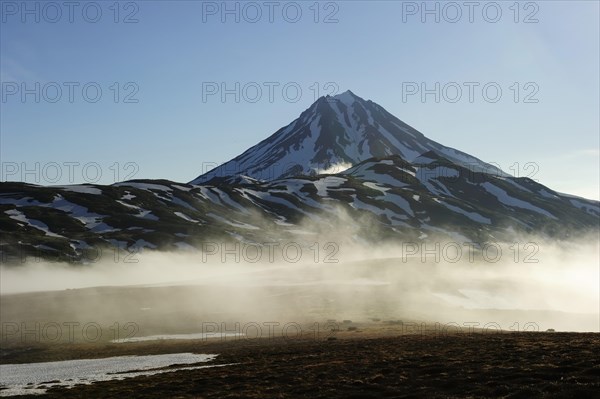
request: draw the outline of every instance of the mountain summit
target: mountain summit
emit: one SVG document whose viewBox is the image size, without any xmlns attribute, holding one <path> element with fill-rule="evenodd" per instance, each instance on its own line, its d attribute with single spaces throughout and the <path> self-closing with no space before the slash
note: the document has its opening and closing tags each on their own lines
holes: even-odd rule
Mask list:
<svg viewBox="0 0 600 399">
<path fill-rule="evenodd" d="M 372 101 L 365 100 L 349 90 L 338 95 L 321 97 L 306 110 L 295 120 L 272 135 L 233 159 L 194 179 L 190 184 L 201 184 L 225 177 L 244 176 L 263 181 L 269 181 L 280 178 L 295 176 L 324 174 L 339 172 L 371 158 L 382 158 L 397 154 L 410 163 L 426 152 L 434 151 L 449 160 L 472 170 L 504 175 L 499 169 L 482 161 L 475 157 L 431 140 Z"/>
</svg>

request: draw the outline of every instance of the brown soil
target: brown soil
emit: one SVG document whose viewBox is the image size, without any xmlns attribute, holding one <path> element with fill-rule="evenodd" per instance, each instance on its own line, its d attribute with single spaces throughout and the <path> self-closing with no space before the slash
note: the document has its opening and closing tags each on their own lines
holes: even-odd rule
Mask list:
<svg viewBox="0 0 600 399">
<path fill-rule="evenodd" d="M 211 353 L 220 354 L 214 364 L 236 363 L 222 367 L 172 372 L 159 375 L 83 385 L 68 389 L 50 389 L 46 398 L 129 398 L 135 397 L 158 398 L 272 398 L 296 397 L 317 398 L 424 398 L 474 398 L 495 397 L 518 398 L 548 397 L 569 398 L 600 398 L 600 333 L 466 333 L 405 335 L 389 336 L 389 331 L 382 335 L 373 329 L 341 332 L 334 338 L 278 338 L 151 342 L 122 344 L 74 344 L 4 348 L 2 363 L 100 357 L 130 354 L 150 354 L 184 352 Z"/>
</svg>

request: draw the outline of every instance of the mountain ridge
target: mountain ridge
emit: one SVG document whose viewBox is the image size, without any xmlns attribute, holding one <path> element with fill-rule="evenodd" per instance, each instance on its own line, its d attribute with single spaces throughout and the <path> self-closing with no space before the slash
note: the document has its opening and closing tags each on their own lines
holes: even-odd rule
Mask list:
<svg viewBox="0 0 600 399">
<path fill-rule="evenodd" d="M 600 202 L 563 196 L 530 179 L 497 176 L 473 171 L 444 159 L 423 163 L 411 163 L 396 154 L 385 158 L 372 158 L 337 174 L 282 178 L 267 182 L 248 181 L 244 184 L 233 185 L 226 181 L 216 184 L 193 185 L 162 180 L 142 180 L 123 182 L 107 186 L 83 185 L 48 187 L 19 183 L 0 183 L 0 229 L 3 233 L 0 252 L 3 262 L 18 263 L 20 258 L 34 256 L 55 260 L 85 263 L 87 253 L 103 247 L 136 252 L 143 249 L 201 251 L 206 242 L 276 243 L 305 242 L 307 246 L 319 240 L 321 231 L 335 231 L 340 224 L 353 234 L 337 233 L 334 239 L 349 239 L 374 243 L 425 242 L 431 237 L 460 243 L 509 241 L 516 236 L 530 234 L 562 240 L 581 234 L 600 231 Z"/>
</svg>

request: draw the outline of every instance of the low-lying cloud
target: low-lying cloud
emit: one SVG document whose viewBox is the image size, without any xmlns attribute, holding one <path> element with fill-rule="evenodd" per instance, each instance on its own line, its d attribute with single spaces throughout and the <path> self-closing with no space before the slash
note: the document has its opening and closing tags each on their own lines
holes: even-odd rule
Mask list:
<svg viewBox="0 0 600 399">
<path fill-rule="evenodd" d="M 534 323 L 541 329 L 551 328 L 573 331 L 599 331 L 599 245 L 596 235 L 567 242 L 553 242 L 532 237 L 512 243 L 488 243 L 484 246 L 472 243 L 430 240 L 426 243 L 360 244 L 350 238 L 335 240 L 330 233 L 327 238 L 308 246 L 306 242 L 264 243 L 260 246 L 265 254 L 255 262 L 257 245 L 207 242 L 210 255 L 198 251 L 162 252 L 148 251 L 127 257 L 107 255 L 93 264 L 74 265 L 36 261 L 17 266 L 2 266 L 0 286 L 3 295 L 31 292 L 76 289 L 105 286 L 135 286 L 128 290 L 117 291 L 93 305 L 97 312 L 88 316 L 95 317 L 104 309 L 108 315 L 121 311 L 131 303 L 128 318 L 145 308 L 170 310 L 192 314 L 209 321 L 233 320 L 237 317 L 261 321 L 277 318 L 300 321 L 350 318 L 354 320 L 397 319 L 447 323 L 497 323 L 504 329 L 518 329 L 527 323 Z M 3 318 L 18 315 L 18 300 L 3 306 Z M 187 287 L 174 294 L 161 296 L 156 293 L 168 287 Z M 137 297 L 128 302 L 119 296 L 134 289 Z M 142 300 L 146 292 L 149 301 Z M 299 248 L 303 256 L 296 256 Z"/>
</svg>

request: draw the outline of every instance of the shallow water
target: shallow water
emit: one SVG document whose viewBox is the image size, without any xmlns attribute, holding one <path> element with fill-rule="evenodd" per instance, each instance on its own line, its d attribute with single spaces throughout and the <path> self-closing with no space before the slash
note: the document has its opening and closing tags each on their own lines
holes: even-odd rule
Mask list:
<svg viewBox="0 0 600 399">
<path fill-rule="evenodd" d="M 171 354 L 139 356 L 123 356 L 98 359 L 84 359 L 52 362 L 0 365 L 0 396 L 10 396 L 28 394 L 43 394 L 49 387 L 71 387 L 78 384 L 89 384 L 93 382 L 113 380 L 175 371 L 219 366 L 187 366 L 211 361 L 217 358 L 216 354 L 175 353 Z M 162 368 L 172 365 L 182 365 L 182 367 Z"/>
<path fill-rule="evenodd" d="M 166 340 L 173 340 L 200 339 L 204 340 L 209 339 L 214 339 L 218 338 L 223 339 L 241 337 L 245 335 L 241 333 L 223 333 L 215 332 L 213 333 L 200 333 L 178 334 L 166 334 L 146 336 L 125 338 L 113 340 L 109 342 L 116 343 L 120 343 L 141 342 L 145 341 Z"/>
</svg>

